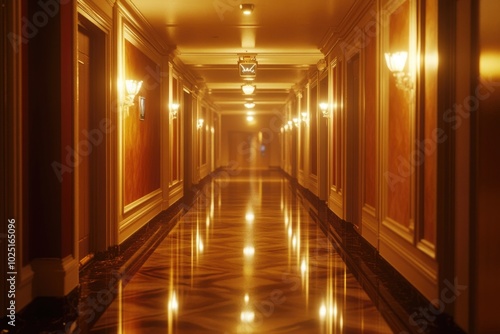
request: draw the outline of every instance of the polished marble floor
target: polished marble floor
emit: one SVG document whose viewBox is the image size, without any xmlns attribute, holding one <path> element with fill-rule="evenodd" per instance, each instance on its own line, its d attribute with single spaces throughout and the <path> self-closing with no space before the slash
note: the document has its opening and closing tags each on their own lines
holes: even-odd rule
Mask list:
<svg viewBox="0 0 500 334">
<path fill-rule="evenodd" d="M 91 333 L 365 333 L 393 333 L 386 322 L 343 261 L 341 256 L 309 213 L 304 199 L 298 193 L 293 191 L 290 182 L 278 172 L 263 172 L 252 171 L 235 175 L 221 173 L 205 186 L 193 205 L 137 271 L 130 277 L 121 277 L 117 296 L 92 327 Z"/>
</svg>

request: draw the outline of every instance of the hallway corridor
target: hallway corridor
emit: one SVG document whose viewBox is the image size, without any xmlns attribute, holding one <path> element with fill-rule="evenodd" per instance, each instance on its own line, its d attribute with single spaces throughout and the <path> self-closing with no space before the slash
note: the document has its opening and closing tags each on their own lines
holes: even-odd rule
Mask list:
<svg viewBox="0 0 500 334">
<path fill-rule="evenodd" d="M 124 275 L 117 297 L 91 329 L 93 333 L 337 333 L 392 333 L 387 323 L 363 290 L 319 225 L 308 213 L 307 202 L 284 175 L 278 171 L 238 171 L 237 175 L 219 174 L 207 183 L 192 206 L 133 276 Z"/>
</svg>

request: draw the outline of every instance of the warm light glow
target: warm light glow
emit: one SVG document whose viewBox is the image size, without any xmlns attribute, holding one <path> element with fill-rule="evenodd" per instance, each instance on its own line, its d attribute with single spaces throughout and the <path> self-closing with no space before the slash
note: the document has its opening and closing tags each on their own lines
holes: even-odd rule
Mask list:
<svg viewBox="0 0 500 334">
<path fill-rule="evenodd" d="M 249 116 L 246 117 L 246 120 L 249 122 L 253 122 L 254 121 L 254 117 L 249 115 Z"/>
<path fill-rule="evenodd" d="M 255 115 L 255 112 L 251 111 L 249 111 L 245 114 L 247 114 L 247 116 L 251 116 Z"/>
<path fill-rule="evenodd" d="M 197 124 L 197 128 L 202 128 L 203 124 L 204 124 L 204 120 L 202 119 L 198 119 Z"/>
<path fill-rule="evenodd" d="M 321 320 L 322 319 L 324 319 L 326 315 L 326 307 L 324 303 L 320 306 L 319 312 Z"/>
<path fill-rule="evenodd" d="M 137 95 L 137 94 L 140 90 L 143 82 L 142 81 L 130 80 L 126 80 L 126 89 L 127 95 Z"/>
<path fill-rule="evenodd" d="M 255 107 L 255 103 L 251 102 L 246 102 L 244 105 L 246 108 L 251 109 Z"/>
<path fill-rule="evenodd" d="M 329 107 L 328 103 L 324 102 L 321 102 L 319 105 L 320 109 L 322 113 L 323 117 L 328 118 L 330 116 L 329 113 Z"/>
<path fill-rule="evenodd" d="M 303 275 L 307 270 L 307 264 L 305 259 L 302 259 L 301 266 L 301 271 Z"/>
<path fill-rule="evenodd" d="M 171 296 L 169 300 L 168 307 L 170 311 L 177 311 L 178 309 L 178 302 L 175 291 L 174 291 Z"/>
<path fill-rule="evenodd" d="M 301 119 L 303 122 L 307 122 L 309 118 L 308 115 L 308 113 L 306 112 L 302 112 L 301 115 Z"/>
<path fill-rule="evenodd" d="M 130 80 L 126 80 L 125 85 L 126 94 L 124 104 L 127 107 L 134 105 L 134 101 L 135 97 L 139 92 L 142 86 L 143 81 Z"/>
<path fill-rule="evenodd" d="M 245 218 L 248 223 L 252 223 L 253 222 L 255 217 L 253 212 L 247 212 L 245 216 Z"/>
<path fill-rule="evenodd" d="M 249 302 L 249 296 L 247 292 L 244 297 L 245 304 L 248 304 Z"/>
<path fill-rule="evenodd" d="M 500 62 L 498 61 L 500 58 L 500 53 L 493 50 L 481 52 L 480 56 L 479 65 L 480 75 L 483 77 L 494 78 L 500 76 Z"/>
<path fill-rule="evenodd" d="M 243 252 L 245 256 L 249 256 L 249 257 L 254 255 L 255 251 L 255 248 L 252 246 L 246 246 L 243 251 Z"/>
<path fill-rule="evenodd" d="M 240 9 L 241 9 L 243 14 L 246 15 L 251 15 L 252 12 L 254 8 L 254 5 L 252 4 L 240 4 Z"/>
<path fill-rule="evenodd" d="M 172 103 L 170 106 L 171 111 L 171 115 L 172 119 L 177 119 L 178 112 L 179 106 L 179 104 L 177 103 Z"/>
<path fill-rule="evenodd" d="M 253 322 L 255 315 L 253 311 L 242 311 L 241 314 L 241 321 L 244 322 Z"/>
<path fill-rule="evenodd" d="M 401 52 L 389 53 L 385 53 L 385 57 L 386 61 L 388 67 L 391 72 L 402 72 L 405 66 L 408 55 L 408 53 L 403 51 L 399 51 Z"/>
<path fill-rule="evenodd" d="M 248 83 L 241 86 L 242 90 L 245 95 L 249 95 L 253 94 L 256 88 L 256 86 L 249 83 Z"/>
</svg>

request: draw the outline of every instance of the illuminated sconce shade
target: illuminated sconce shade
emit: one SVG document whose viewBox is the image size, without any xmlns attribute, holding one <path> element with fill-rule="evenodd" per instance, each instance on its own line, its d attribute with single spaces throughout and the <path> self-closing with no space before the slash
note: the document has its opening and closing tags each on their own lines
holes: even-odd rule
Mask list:
<svg viewBox="0 0 500 334">
<path fill-rule="evenodd" d="M 254 5 L 252 4 L 240 4 L 240 8 L 243 14 L 246 15 L 251 15 L 253 11 L 254 7 Z"/>
<path fill-rule="evenodd" d="M 328 103 L 325 103 L 323 102 L 319 104 L 320 109 L 322 113 L 323 117 L 328 118 L 330 115 L 328 108 Z"/>
<path fill-rule="evenodd" d="M 251 102 L 246 102 L 244 105 L 246 108 L 251 109 L 255 107 L 255 103 L 250 101 Z"/>
<path fill-rule="evenodd" d="M 386 63 L 389 69 L 393 74 L 396 80 L 396 84 L 397 88 L 402 90 L 409 91 L 413 90 L 413 81 L 409 73 L 404 72 L 404 70 L 408 56 L 408 52 L 401 51 L 399 52 L 389 53 L 385 53 Z"/>
<path fill-rule="evenodd" d="M 170 114 L 172 119 L 177 119 L 178 115 L 179 105 L 178 103 L 172 103 L 170 107 Z"/>
<path fill-rule="evenodd" d="M 198 129 L 202 128 L 203 124 L 204 124 L 204 120 L 202 119 L 198 119 L 197 123 L 197 127 Z"/>
<path fill-rule="evenodd" d="M 137 95 L 141 88 L 143 82 L 142 81 L 130 80 L 126 80 L 125 85 L 126 94 L 124 102 L 124 106 L 127 107 L 134 105 L 134 100 L 136 95 Z"/>
<path fill-rule="evenodd" d="M 245 95 L 250 95 L 254 93 L 256 86 L 249 83 L 242 85 L 241 88 L 242 90 Z"/>
<path fill-rule="evenodd" d="M 301 115 L 301 119 L 303 122 L 307 122 L 309 118 L 308 115 L 308 113 L 306 112 L 302 112 Z"/>
<path fill-rule="evenodd" d="M 394 53 L 385 53 L 385 57 L 386 61 L 388 67 L 391 72 L 402 72 L 405 66 L 408 54 L 407 52 L 396 52 Z"/>
</svg>

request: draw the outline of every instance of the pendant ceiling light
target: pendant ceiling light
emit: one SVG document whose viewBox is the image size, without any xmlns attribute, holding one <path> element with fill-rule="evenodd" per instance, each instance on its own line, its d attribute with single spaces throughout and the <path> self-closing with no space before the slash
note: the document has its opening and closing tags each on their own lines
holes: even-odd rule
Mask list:
<svg viewBox="0 0 500 334">
<path fill-rule="evenodd" d="M 246 15 L 251 15 L 252 11 L 253 13 L 254 5 L 252 4 L 240 4 L 240 8 L 243 14 Z"/>
<path fill-rule="evenodd" d="M 241 86 L 242 90 L 245 95 L 249 95 L 254 93 L 256 86 L 249 83 L 248 83 Z"/>
</svg>

